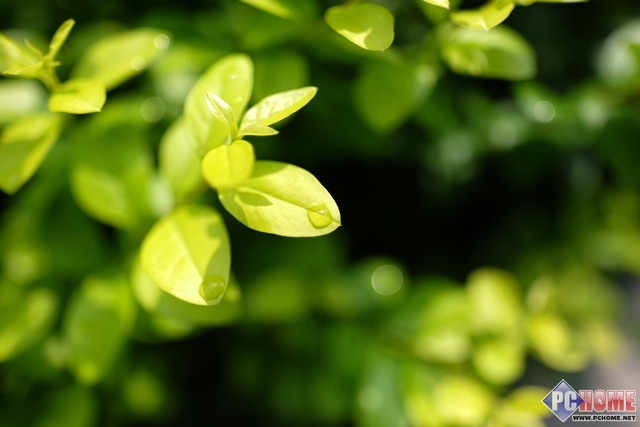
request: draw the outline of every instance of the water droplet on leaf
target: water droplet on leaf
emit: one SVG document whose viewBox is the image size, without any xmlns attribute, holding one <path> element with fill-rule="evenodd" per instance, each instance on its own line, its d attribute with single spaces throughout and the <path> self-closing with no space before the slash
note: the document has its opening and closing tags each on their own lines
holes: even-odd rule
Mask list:
<svg viewBox="0 0 640 427">
<path fill-rule="evenodd" d="M 309 220 L 313 227 L 320 229 L 329 226 L 333 220 L 333 218 L 329 210 L 325 204 L 322 204 L 308 209 L 307 215 Z"/>
<path fill-rule="evenodd" d="M 199 291 L 200 296 L 209 304 L 217 304 L 221 300 L 225 290 L 226 286 L 226 282 L 224 278 L 218 275 L 209 275 L 204 278 L 200 286 Z"/>
</svg>

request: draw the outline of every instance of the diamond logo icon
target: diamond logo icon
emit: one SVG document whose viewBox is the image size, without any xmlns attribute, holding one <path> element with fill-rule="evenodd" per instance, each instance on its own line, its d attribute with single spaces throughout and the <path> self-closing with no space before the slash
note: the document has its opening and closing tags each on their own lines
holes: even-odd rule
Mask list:
<svg viewBox="0 0 640 427">
<path fill-rule="evenodd" d="M 560 421 L 565 422 L 579 407 L 584 401 L 576 391 L 563 379 L 542 401 Z"/>
</svg>

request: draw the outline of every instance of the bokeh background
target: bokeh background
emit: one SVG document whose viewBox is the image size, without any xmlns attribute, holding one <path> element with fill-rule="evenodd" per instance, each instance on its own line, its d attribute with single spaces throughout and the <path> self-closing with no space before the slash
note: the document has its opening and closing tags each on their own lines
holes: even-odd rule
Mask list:
<svg viewBox="0 0 640 427">
<path fill-rule="evenodd" d="M 60 0 L 0 1 L 0 30 L 5 34 L 44 43 L 66 18 L 77 22 L 60 56 L 62 76 L 94 41 L 118 31 L 153 26 L 171 35 L 172 45 L 148 70 L 108 94 L 113 125 L 130 119 L 150 153 L 154 153 L 165 129 L 182 111 L 183 98 L 197 77 L 220 57 L 237 51 L 249 54 L 256 66 L 254 101 L 275 92 L 311 84 L 320 89 L 312 102 L 282 126 L 280 135 L 256 142 L 257 157 L 289 162 L 311 171 L 332 194 L 341 210 L 343 226 L 327 237 L 291 239 L 251 231 L 223 211 L 232 246 L 232 268 L 242 299 L 242 314 L 201 321 L 148 309 L 123 278 L 122 294 L 96 297 L 112 309 L 98 310 L 81 304 L 99 283 L 116 280 L 102 271 L 134 254 L 137 236 L 92 216 L 76 199 L 69 180 L 70 147 L 110 125 L 81 118 L 66 132 L 34 179 L 14 196 L 1 195 L 0 279 L 0 425 L 49 427 L 262 425 L 269 426 L 526 426 L 561 425 L 538 401 L 564 377 L 575 389 L 635 389 L 640 383 L 640 276 L 640 6 L 636 0 L 559 4 L 542 3 L 516 8 L 505 23 L 526 38 L 536 53 L 538 72 L 534 78 L 517 81 L 459 75 L 441 65 L 436 85 L 423 92 L 395 124 L 381 126 L 369 112 L 372 102 L 384 116 L 405 106 L 378 93 L 366 80 L 383 58 L 347 45 L 322 22 L 322 12 L 339 1 L 306 1 L 308 20 L 285 20 L 235 0 L 134 1 Z M 427 46 L 436 25 L 415 1 L 385 0 L 396 19 L 395 51 L 404 59 L 432 55 Z M 4 78 L 0 82 L 0 127 L 44 103 L 43 88 Z M 88 380 L 67 350 L 76 313 L 85 311 L 87 320 L 81 335 L 92 336 L 93 373 Z M 126 310 L 131 319 L 125 334 L 110 338 L 110 328 Z M 217 201 L 211 193 L 203 198 L 215 206 Z M 107 138 L 100 153 L 110 153 Z M 464 1 L 465 8 L 483 3 Z"/>
</svg>

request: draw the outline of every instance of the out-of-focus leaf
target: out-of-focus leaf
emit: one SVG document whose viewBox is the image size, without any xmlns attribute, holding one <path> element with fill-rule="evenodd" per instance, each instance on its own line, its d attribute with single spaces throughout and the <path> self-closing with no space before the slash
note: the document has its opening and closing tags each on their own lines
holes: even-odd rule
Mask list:
<svg viewBox="0 0 640 427">
<path fill-rule="evenodd" d="M 243 305 L 241 290 L 237 283 L 231 278 L 223 297 L 217 305 L 207 306 L 196 305 L 183 301 L 162 290 L 147 274 L 142 268 L 140 263 L 135 263 L 132 272 L 132 283 L 135 296 L 144 309 L 152 313 L 172 318 L 189 324 L 200 325 L 223 325 L 239 320 L 243 313 Z"/>
<path fill-rule="evenodd" d="M 184 121 L 189 140 L 198 156 L 202 158 L 206 153 L 233 138 L 230 134 L 228 122 L 221 121 L 212 114 L 207 101 L 207 93 L 215 94 L 229 106 L 233 114 L 233 122 L 237 123 L 250 99 L 253 86 L 253 64 L 250 58 L 243 54 L 232 54 L 221 59 L 212 65 L 198 80 L 190 91 L 185 102 L 184 111 Z"/>
<path fill-rule="evenodd" d="M 128 281 L 122 275 L 91 276 L 86 278 L 73 294 L 63 320 L 63 337 L 68 355 L 68 366 L 79 383 L 89 385 L 99 382 L 108 374 L 119 356 L 135 318 L 135 308 Z"/>
<path fill-rule="evenodd" d="M 433 394 L 434 404 L 438 417 L 444 425 L 452 425 L 470 427 L 479 425 L 479 421 L 486 419 L 493 407 L 495 397 L 491 391 L 480 382 L 470 377 L 454 375 L 447 375 L 436 386 Z M 465 402 L 465 405 L 459 405 L 458 402 Z"/>
<path fill-rule="evenodd" d="M 428 4 L 429 4 L 441 7 L 447 9 L 450 7 L 449 0 L 421 0 L 423 1 Z"/>
<path fill-rule="evenodd" d="M 559 371 L 568 372 L 575 372 L 581 370 L 588 364 L 589 360 L 584 343 L 579 341 L 579 337 L 575 335 L 566 320 L 559 316 L 551 313 L 540 313 L 531 316 L 528 325 L 528 336 L 531 348 L 536 355 L 548 366 Z"/>
<path fill-rule="evenodd" d="M 239 136 L 247 135 L 251 135 L 251 128 L 254 126 L 265 127 L 277 122 L 293 114 L 309 102 L 315 95 L 317 91 L 317 87 L 305 87 L 271 95 L 262 100 L 250 108 L 243 117 L 239 130 Z"/>
<path fill-rule="evenodd" d="M 0 84 L 0 126 L 9 123 L 36 111 L 41 110 L 46 106 L 46 98 L 48 95 L 41 84 L 38 82 L 30 80 L 4 79 Z"/>
<path fill-rule="evenodd" d="M 498 78 L 510 80 L 524 80 L 533 77 L 536 73 L 536 64 L 533 50 L 527 41 L 516 32 L 502 25 L 486 32 L 481 32 L 461 27 L 445 28 L 440 32 L 441 40 L 441 53 L 444 60 L 454 72 L 479 77 Z"/>
<path fill-rule="evenodd" d="M 269 161 L 256 161 L 252 176 L 236 187 L 219 193 L 220 200 L 226 209 L 238 220 L 249 227 L 259 231 L 293 237 L 307 237 L 323 235 L 335 230 L 340 224 L 340 212 L 335 202 L 329 193 L 312 174 L 305 170 L 289 164 Z"/>
<path fill-rule="evenodd" d="M 394 37 L 394 17 L 386 8 L 377 4 L 369 2 L 355 2 L 329 8 L 325 14 L 325 20 L 330 27 L 339 34 L 358 46 L 364 49 L 376 51 L 382 51 L 388 48 L 392 44 Z"/>
<path fill-rule="evenodd" d="M 97 403 L 90 389 L 78 386 L 70 386 L 57 389 L 49 395 L 43 406 L 38 409 L 38 420 L 33 427 L 89 427 L 94 426 L 97 418 Z"/>
<path fill-rule="evenodd" d="M 242 2 L 279 17 L 287 19 L 303 19 L 311 17 L 316 8 L 315 4 L 313 0 L 241 0 Z"/>
<path fill-rule="evenodd" d="M 143 242 L 140 256 L 141 264 L 145 271 L 161 289 L 179 299 L 197 305 L 214 305 L 220 303 L 229 284 L 230 256 L 230 248 L 225 226 L 219 213 L 212 208 L 199 205 L 185 205 L 178 208 L 168 215 L 158 221 L 148 233 Z"/>
<path fill-rule="evenodd" d="M 58 300 L 56 295 L 50 290 L 43 288 L 25 292 L 19 287 L 0 281 L 0 363 L 10 359 L 28 348 L 44 336 L 53 325 L 57 312 Z"/>
<path fill-rule="evenodd" d="M 640 86 L 640 19 L 632 20 L 617 28 L 604 42 L 597 56 L 596 66 L 598 73 L 605 82 L 612 85 L 633 88 Z"/>
<path fill-rule="evenodd" d="M 586 2 L 589 0 L 514 0 L 516 4 L 524 6 L 528 6 L 534 3 L 573 3 Z"/>
<path fill-rule="evenodd" d="M 405 121 L 428 95 L 436 84 L 437 74 L 432 68 L 425 64 L 397 63 L 386 63 L 376 62 L 365 65 L 356 81 L 354 99 L 359 113 L 371 128 L 383 133 L 393 131 Z"/>
<path fill-rule="evenodd" d="M 251 322 L 269 323 L 298 321 L 306 316 L 309 311 L 308 288 L 305 278 L 291 270 L 272 270 L 260 275 L 254 282 L 247 284 L 245 295 L 246 319 Z"/>
<path fill-rule="evenodd" d="M 46 56 L 51 62 L 55 59 L 60 49 L 65 42 L 75 23 L 74 19 L 68 19 L 58 28 L 56 32 L 53 36 L 49 47 L 49 51 Z"/>
<path fill-rule="evenodd" d="M 62 119 L 59 115 L 44 113 L 38 113 L 18 120 L 4 128 L 0 136 L 0 188 L 7 193 L 11 194 L 17 191 L 36 171 L 53 145 L 57 140 L 61 129 Z"/>
<path fill-rule="evenodd" d="M 201 163 L 198 157 L 189 143 L 184 126 L 183 119 L 179 119 L 172 124 L 165 132 L 160 142 L 159 151 L 159 164 L 160 172 L 163 177 L 168 183 L 176 200 L 186 197 L 202 184 Z"/>
<path fill-rule="evenodd" d="M 0 72 L 7 75 L 12 75 L 24 77 L 36 77 L 42 66 L 42 61 L 35 53 L 17 43 L 10 38 L 0 33 Z"/>
<path fill-rule="evenodd" d="M 252 98 L 253 102 L 258 102 L 271 94 L 292 90 L 307 85 L 309 78 L 309 65 L 307 59 L 295 50 L 286 49 L 288 50 L 271 50 L 262 54 L 254 54 L 253 58 L 255 63 L 255 83 Z"/>
<path fill-rule="evenodd" d="M 212 150 L 206 155 L 202 161 L 202 173 L 204 178 L 211 187 L 218 190 L 222 190 L 234 187 L 251 176 L 255 160 L 253 145 L 243 140 L 237 140 L 228 145 L 226 144 Z"/>
<path fill-rule="evenodd" d="M 147 146 L 143 130 L 124 125 L 101 129 L 97 122 L 93 122 L 85 134 L 77 135 L 74 144 L 74 155 L 71 173 L 71 184 L 74 197 L 82 209 L 97 220 L 119 228 L 132 229 L 146 225 L 156 213 L 151 211 L 151 197 L 155 178 L 151 155 Z M 99 122 L 103 118 L 102 113 L 96 117 Z"/>
<path fill-rule="evenodd" d="M 513 0 L 490 0 L 479 8 L 472 10 L 462 10 L 451 13 L 450 18 L 453 22 L 464 27 L 476 30 L 488 30 L 502 23 L 511 13 L 515 6 Z"/>
<path fill-rule="evenodd" d="M 113 89 L 143 71 L 157 59 L 165 49 L 169 48 L 170 38 L 166 31 L 153 28 L 139 28 L 132 30 L 123 31 L 105 37 L 93 44 L 77 62 L 71 76 L 75 78 L 87 78 L 96 79 L 102 82 L 107 90 Z"/>
<path fill-rule="evenodd" d="M 474 347 L 472 359 L 472 364 L 479 376 L 484 380 L 490 384 L 499 385 L 505 385 L 513 383 L 521 377 L 525 369 L 525 359 L 526 353 L 523 344 L 510 337 L 508 338 L 487 339 L 479 343 Z"/>
<path fill-rule="evenodd" d="M 106 99 L 106 91 L 104 86 L 100 80 L 94 79 L 72 79 L 57 87 L 55 91 L 50 97 L 48 107 L 51 112 L 62 112 L 74 114 L 81 114 L 92 113 L 101 111 Z"/>
</svg>

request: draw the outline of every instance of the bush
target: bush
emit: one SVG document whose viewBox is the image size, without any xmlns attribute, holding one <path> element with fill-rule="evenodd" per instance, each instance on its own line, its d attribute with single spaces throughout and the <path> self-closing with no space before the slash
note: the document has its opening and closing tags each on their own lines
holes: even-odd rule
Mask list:
<svg viewBox="0 0 640 427">
<path fill-rule="evenodd" d="M 259 424 L 264 425 L 445 426 L 541 426 L 551 413 L 540 401 L 565 374 L 582 382 L 585 369 L 617 360 L 637 331 L 621 327 L 637 321 L 626 293 L 640 271 L 640 181 L 636 172 L 637 92 L 640 88 L 640 23 L 626 18 L 634 3 L 548 5 L 529 0 L 473 2 L 439 0 L 385 1 L 253 0 L 185 3 L 30 1 L 5 7 L 0 23 L 0 122 L 0 228 L 0 426 L 95 426 Z"/>
</svg>

